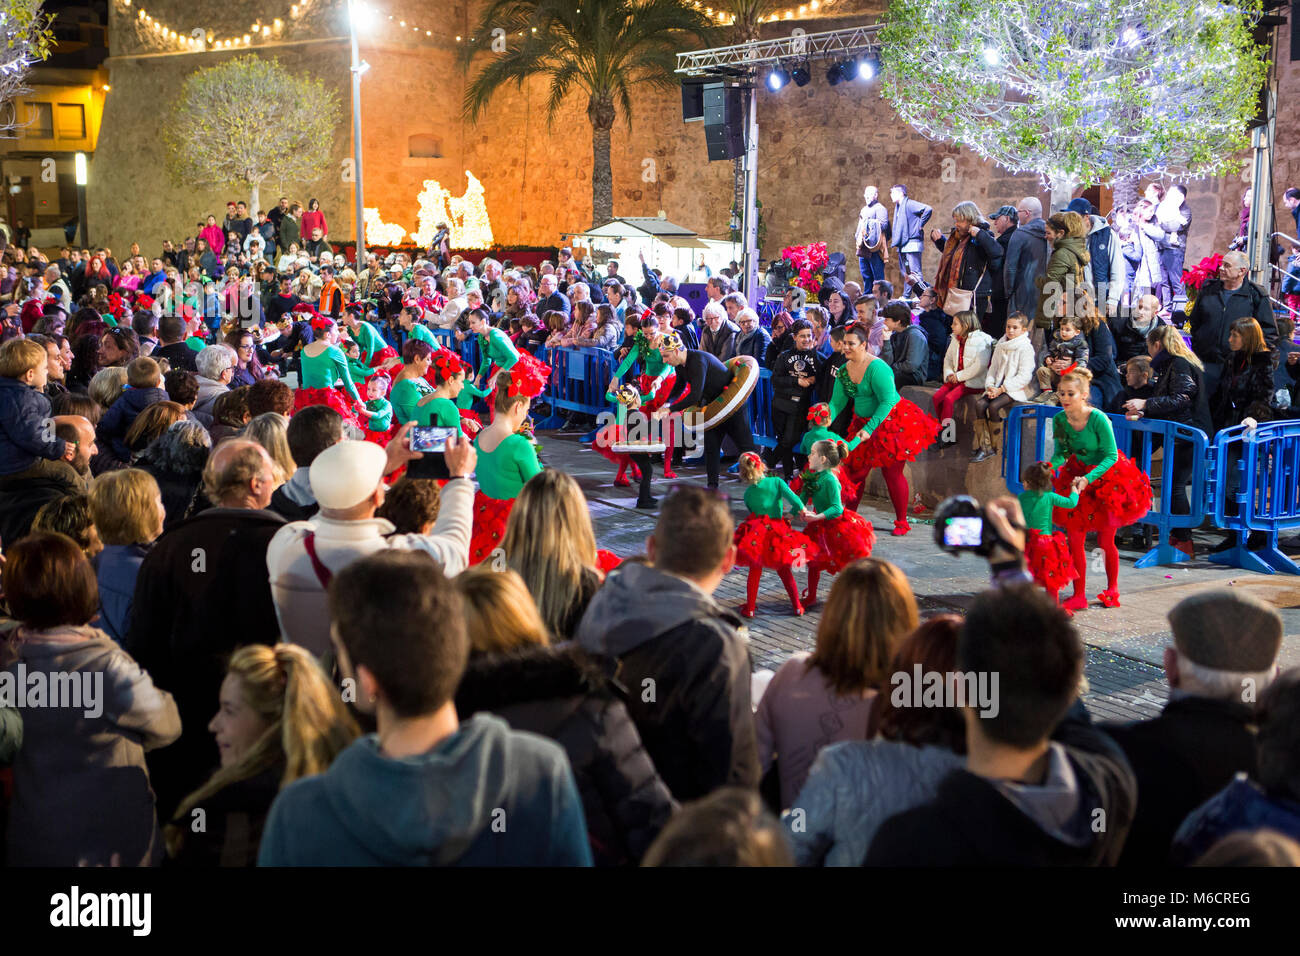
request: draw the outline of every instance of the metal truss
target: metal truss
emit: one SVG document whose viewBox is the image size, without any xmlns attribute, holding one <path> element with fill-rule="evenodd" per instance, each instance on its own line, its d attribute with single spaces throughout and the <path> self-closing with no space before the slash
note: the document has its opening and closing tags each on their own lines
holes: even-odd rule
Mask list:
<svg viewBox="0 0 1300 956">
<path fill-rule="evenodd" d="M 725 75 L 773 66 L 788 61 L 836 59 L 848 59 L 865 52 L 879 50 L 878 35 L 883 28 L 879 23 L 857 27 L 811 34 L 794 34 L 786 37 L 760 40 L 726 47 L 677 54 L 677 73 L 689 76 Z"/>
</svg>

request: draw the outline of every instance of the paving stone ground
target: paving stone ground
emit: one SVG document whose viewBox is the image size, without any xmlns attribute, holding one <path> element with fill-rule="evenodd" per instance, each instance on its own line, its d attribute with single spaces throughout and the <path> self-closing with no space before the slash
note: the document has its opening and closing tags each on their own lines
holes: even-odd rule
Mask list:
<svg viewBox="0 0 1300 956">
<path fill-rule="evenodd" d="M 1278 608 L 1284 619 L 1282 666 L 1300 665 L 1300 577 L 1259 575 L 1218 566 L 1202 558 L 1176 568 L 1133 568 L 1138 552 L 1121 552 L 1120 585 L 1123 607 L 1105 610 L 1095 603 L 1074 619 L 1087 648 L 1088 709 L 1101 720 L 1132 720 L 1155 716 L 1168 696 L 1160 659 L 1169 640 L 1166 614 L 1171 607 L 1188 595 L 1209 587 L 1244 587 Z M 976 593 L 987 586 L 987 564 L 972 556 L 953 557 L 937 549 L 928 515 L 913 517 L 913 533 L 899 539 L 891 536 L 893 514 L 885 501 L 867 498 L 858 512 L 874 524 L 878 538 L 874 554 L 894 562 L 907 574 L 924 617 L 938 613 L 964 613 Z M 642 552 L 655 520 L 654 514 L 634 510 L 635 489 L 613 487 L 614 468 L 571 433 L 541 432 L 544 462 L 574 475 L 586 493 L 599 545 L 624 556 Z M 821 608 L 797 618 L 791 615 L 785 592 L 774 575 L 768 575 L 760 592 L 756 616 L 749 625 L 753 667 L 775 669 L 793 653 L 813 648 Z M 745 570 L 739 569 L 729 574 L 715 595 L 721 603 L 737 607 L 744 602 Z M 678 467 L 678 482 L 656 481 L 656 496 L 666 492 L 670 483 L 704 483 L 703 469 L 688 463 Z M 723 478 L 722 490 L 730 495 L 737 522 L 744 519 L 743 486 L 733 478 Z M 1218 539 L 1217 534 L 1197 534 L 1198 553 Z M 1100 573 L 1093 573 L 1090 595 L 1105 587 Z M 823 599 L 833 579 L 824 576 Z"/>
</svg>

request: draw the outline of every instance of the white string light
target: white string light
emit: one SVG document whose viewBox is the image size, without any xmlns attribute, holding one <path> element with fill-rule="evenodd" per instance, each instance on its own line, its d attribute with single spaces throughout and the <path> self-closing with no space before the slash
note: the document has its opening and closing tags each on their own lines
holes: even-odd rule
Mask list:
<svg viewBox="0 0 1300 956">
<path fill-rule="evenodd" d="M 282 35 L 286 19 L 277 17 L 268 25 L 259 20 L 251 24 L 247 32 L 217 39 L 211 28 L 201 27 L 202 38 L 194 36 L 193 32 L 177 31 L 153 16 L 141 5 L 136 8 L 136 20 L 154 33 L 157 39 L 182 51 L 221 50 L 243 48 L 250 48 L 258 43 L 271 40 Z M 307 14 L 311 0 L 303 0 L 290 8 L 289 19 L 298 20 Z M 134 0 L 117 0 L 128 16 Z"/>
</svg>

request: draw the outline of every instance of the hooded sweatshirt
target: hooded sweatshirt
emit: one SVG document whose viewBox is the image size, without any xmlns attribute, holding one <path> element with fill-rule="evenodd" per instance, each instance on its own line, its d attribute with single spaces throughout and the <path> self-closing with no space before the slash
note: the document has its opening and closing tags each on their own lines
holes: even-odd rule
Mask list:
<svg viewBox="0 0 1300 956">
<path fill-rule="evenodd" d="M 628 710 L 659 773 L 678 800 L 695 799 L 722 785 L 758 786 L 760 771 L 751 705 L 749 653 L 740 619 L 691 582 L 653 567 L 627 564 L 611 574 L 594 597 L 577 631 L 577 641 L 584 649 L 605 659 L 608 670 L 625 690 Z"/>
<path fill-rule="evenodd" d="M 347 747 L 324 774 L 303 778 L 286 787 L 273 802 L 264 832 L 258 860 L 259 866 L 591 866 L 592 860 L 582 806 L 565 752 L 558 744 L 536 735 L 512 731 L 502 719 L 479 713 L 424 755 L 393 759 L 382 754 L 377 734 L 368 735 Z"/>
</svg>

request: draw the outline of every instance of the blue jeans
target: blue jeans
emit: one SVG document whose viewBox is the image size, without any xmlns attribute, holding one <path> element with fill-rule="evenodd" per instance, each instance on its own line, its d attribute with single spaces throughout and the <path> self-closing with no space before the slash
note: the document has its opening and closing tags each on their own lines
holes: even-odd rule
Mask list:
<svg viewBox="0 0 1300 956">
<path fill-rule="evenodd" d="M 1181 247 L 1161 250 L 1159 254 L 1161 266 L 1162 289 L 1160 293 L 1163 305 L 1171 307 L 1186 299 L 1184 286 L 1182 280 L 1182 275 L 1186 250 Z M 1164 297 L 1168 294 L 1168 300 Z"/>
<path fill-rule="evenodd" d="M 859 255 L 858 260 L 863 281 L 863 293 L 868 295 L 874 282 L 884 280 L 885 276 L 884 262 L 880 252 L 874 252 L 865 257 Z"/>
</svg>

